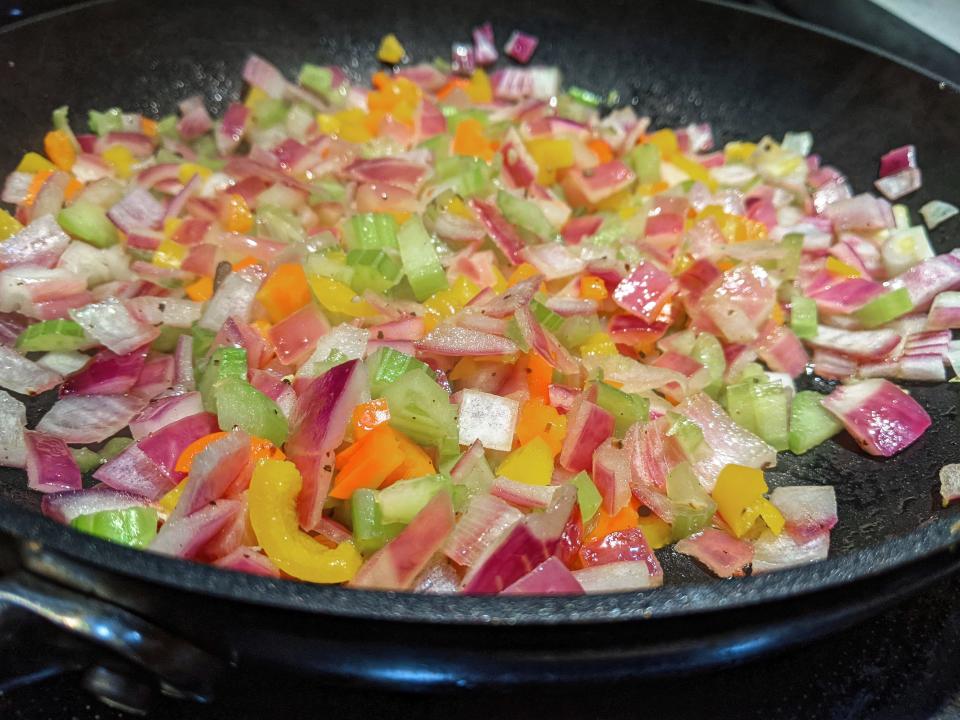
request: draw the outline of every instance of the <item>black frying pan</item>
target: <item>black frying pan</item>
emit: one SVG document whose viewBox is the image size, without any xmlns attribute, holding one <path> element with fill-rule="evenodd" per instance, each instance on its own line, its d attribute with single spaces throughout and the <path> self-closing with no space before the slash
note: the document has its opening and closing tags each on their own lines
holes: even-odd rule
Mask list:
<svg viewBox="0 0 960 720">
<path fill-rule="evenodd" d="M 843 436 L 800 458 L 786 454 L 768 475 L 771 485 L 830 483 L 837 489 L 840 518 L 827 561 L 798 569 L 734 581 L 716 581 L 690 559 L 662 550 L 666 587 L 652 592 L 570 598 L 443 597 L 356 591 L 240 575 L 109 545 L 42 518 L 21 474 L 0 470 L 0 529 L 11 537 L 4 565 L 22 568 L 0 585 L 0 603 L 26 604 L 17 593 L 32 592 L 33 611 L 61 591 L 35 575 L 124 606 L 223 658 L 241 663 L 278 662 L 337 677 L 430 686 L 601 677 L 667 672 L 736 660 L 846 624 L 953 568 L 955 508 L 939 508 L 937 470 L 960 459 L 955 420 L 957 384 L 910 388 L 932 416 L 935 425 L 921 440 L 890 461 L 866 456 Z M 500 39 L 517 26 L 541 36 L 536 62 L 561 65 L 567 82 L 601 91 L 614 87 L 657 127 L 708 120 L 720 141 L 811 129 L 817 152 L 847 172 L 857 190 L 871 189 L 880 153 L 908 142 L 916 144 L 926 184 L 906 202 L 913 212 L 931 198 L 955 200 L 960 189 L 960 97 L 956 87 L 840 40 L 754 14 L 696 2 L 571 2 L 551 4 L 528 0 L 474 2 L 334 3 L 169 0 L 162 3 L 104 2 L 50 15 L 0 31 L 0 87 L 3 93 L 0 168 L 12 168 L 22 152 L 39 146 L 53 108 L 67 102 L 78 120 L 90 109 L 118 106 L 155 116 L 173 111 L 177 100 L 200 91 L 215 112 L 241 93 L 240 69 L 248 52 L 258 52 L 292 75 L 303 61 L 343 64 L 357 81 L 369 76 L 380 36 L 394 31 L 417 61 L 448 54 L 451 41 L 467 38 L 471 27 L 491 18 Z M 176 664 L 161 644 L 146 652 L 127 636 L 105 644 L 185 690 L 204 691 L 199 680 L 190 688 L 197 657 Z M 956 244 L 960 224 L 954 220 L 931 234 L 940 252 Z M 31 402 L 31 423 L 49 403 L 42 398 Z M 85 597 L 66 594 L 81 617 Z M 46 617 L 66 625 L 63 612 Z"/>
</svg>

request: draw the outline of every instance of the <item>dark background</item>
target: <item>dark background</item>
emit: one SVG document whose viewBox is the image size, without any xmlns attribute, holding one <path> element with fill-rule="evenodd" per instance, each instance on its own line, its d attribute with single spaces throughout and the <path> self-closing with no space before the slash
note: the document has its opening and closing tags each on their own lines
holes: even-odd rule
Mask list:
<svg viewBox="0 0 960 720">
<path fill-rule="evenodd" d="M 356 688 L 328 688 L 298 678 L 263 676 L 251 691 L 221 698 L 215 706 L 203 708 L 162 700 L 151 716 L 163 720 L 243 720 L 247 718 L 335 717 L 340 718 L 488 718 L 559 717 L 604 718 L 663 717 L 672 720 L 689 717 L 786 718 L 960 718 L 960 576 L 933 584 L 919 596 L 840 634 L 786 653 L 720 672 L 608 687 L 572 686 L 557 688 L 531 688 L 509 694 L 477 692 L 428 697 L 401 693 L 378 693 Z M 898 56 L 956 83 L 960 83 L 960 56 L 867 0 L 759 0 L 747 5 L 826 27 Z M 0 679 L 20 677 L 24 686 L 0 691 L 0 717 L 21 720 L 116 720 L 132 717 L 101 706 L 79 689 L 79 674 L 68 668 L 47 668 L 36 663 L 38 638 L 16 644 L 0 630 Z M 0 2 L 0 24 L 66 5 L 55 0 L 24 0 L 20 3 Z"/>
</svg>

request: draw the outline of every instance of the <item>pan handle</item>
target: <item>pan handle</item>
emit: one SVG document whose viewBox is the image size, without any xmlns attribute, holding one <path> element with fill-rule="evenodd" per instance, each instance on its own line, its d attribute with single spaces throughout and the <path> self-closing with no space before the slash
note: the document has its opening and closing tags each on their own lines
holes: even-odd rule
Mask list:
<svg viewBox="0 0 960 720">
<path fill-rule="evenodd" d="M 95 662 L 104 661 L 85 675 L 85 686 L 107 704 L 143 712 L 151 699 L 154 689 L 135 676 L 151 676 L 157 680 L 161 692 L 174 698 L 203 702 L 211 701 L 217 678 L 226 666 L 221 660 L 118 606 L 78 593 L 22 570 L 0 578 L 0 614 L 20 613 L 45 621 L 72 638 L 82 640 L 84 645 L 102 650 L 94 654 Z"/>
</svg>

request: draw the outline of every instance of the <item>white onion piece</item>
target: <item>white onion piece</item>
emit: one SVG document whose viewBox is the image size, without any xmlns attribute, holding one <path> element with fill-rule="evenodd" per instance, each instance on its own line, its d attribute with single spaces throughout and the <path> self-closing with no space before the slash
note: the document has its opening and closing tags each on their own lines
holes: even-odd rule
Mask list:
<svg viewBox="0 0 960 720">
<path fill-rule="evenodd" d="M 32 395 L 37 394 L 55 386 L 62 382 L 62 376 L 48 369 L 42 367 L 7 346 L 0 345 L 0 387 L 25 395 Z"/>
<path fill-rule="evenodd" d="M 921 207 L 920 212 L 928 228 L 932 230 L 942 223 L 960 213 L 957 207 L 949 203 L 939 200 L 935 200 L 927 203 Z"/>
<path fill-rule="evenodd" d="M 657 587 L 662 584 L 662 576 L 652 577 L 645 561 L 620 561 L 585 568 L 574 571 L 573 575 L 587 593 L 618 592 L 641 590 Z"/>
<path fill-rule="evenodd" d="M 945 507 L 952 501 L 960 498 L 960 464 L 949 464 L 942 467 L 939 473 L 941 485 L 940 493 L 943 499 L 943 506 Z"/>
<path fill-rule="evenodd" d="M 144 322 L 150 325 L 161 325 L 179 328 L 190 328 L 194 322 L 200 319 L 202 310 L 202 303 L 196 302 L 183 298 L 178 298 L 147 296 L 139 296 L 129 300 L 127 305 Z"/>
<path fill-rule="evenodd" d="M 479 440 L 484 447 L 492 450 L 507 451 L 512 449 L 513 438 L 519 414 L 519 403 L 512 399 L 471 389 L 465 389 L 460 394 L 459 420 L 459 445 L 472 445 L 475 440 Z"/>
<path fill-rule="evenodd" d="M 0 466 L 9 467 L 23 468 L 26 460 L 26 451 L 24 439 L 24 429 L 26 425 L 26 410 L 24 404 L 7 393 L 0 390 Z"/>
<path fill-rule="evenodd" d="M 45 354 L 36 361 L 39 366 L 64 376 L 69 375 L 77 371 L 86 365 L 91 360 L 89 356 L 78 351 L 53 351 Z"/>
<path fill-rule="evenodd" d="M 202 328 L 217 332 L 230 316 L 244 323 L 249 320 L 252 305 L 256 294 L 266 275 L 263 269 L 258 265 L 251 265 L 237 272 L 230 273 L 222 282 L 213 297 L 209 300 L 198 324 Z"/>
<path fill-rule="evenodd" d="M 462 567 L 470 567 L 481 555 L 483 551 L 523 518 L 523 513 L 500 498 L 487 494 L 472 497 L 466 510 L 460 517 L 453 532 L 445 544 L 443 552 L 448 557 Z"/>
<path fill-rule="evenodd" d="M 317 374 L 316 366 L 325 362 L 334 350 L 342 353 L 347 360 L 363 359 L 369 339 L 369 334 L 368 330 L 344 323 L 335 327 L 328 333 L 320 338 L 313 353 L 300 367 L 296 372 L 297 377 L 309 377 Z"/>
<path fill-rule="evenodd" d="M 128 264 L 129 260 L 126 256 L 123 246 L 118 244 L 106 249 L 99 249 L 81 241 L 73 241 L 66 249 L 57 263 L 57 267 L 65 269 L 86 279 L 89 287 L 94 287 L 115 280 L 128 280 L 131 276 Z"/>
<path fill-rule="evenodd" d="M 829 551 L 829 533 L 822 533 L 803 543 L 798 543 L 787 533 L 782 533 L 778 536 L 774 536 L 770 531 L 766 531 L 754 542 L 754 558 L 752 564 L 753 573 L 757 574 L 807 564 L 827 558 Z"/>
<path fill-rule="evenodd" d="M 70 317 L 84 328 L 87 334 L 118 355 L 126 354 L 154 340 L 160 333 L 159 328 L 144 323 L 133 317 L 123 302 L 116 298 L 109 298 L 100 302 L 87 305 L 81 308 L 68 310 Z"/>
<path fill-rule="evenodd" d="M 146 401 L 137 397 L 113 395 L 105 396 L 92 396 L 69 396 L 59 399 L 44 416 L 37 425 L 36 429 L 61 438 L 70 444 L 83 444 L 100 442 L 112 436 L 127 426 L 130 422 L 146 405 Z"/>
</svg>

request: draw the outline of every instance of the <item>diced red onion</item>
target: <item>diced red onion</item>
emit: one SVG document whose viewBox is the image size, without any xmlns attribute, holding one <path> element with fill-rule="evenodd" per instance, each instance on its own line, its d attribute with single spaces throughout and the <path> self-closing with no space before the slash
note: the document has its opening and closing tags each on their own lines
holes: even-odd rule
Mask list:
<svg viewBox="0 0 960 720">
<path fill-rule="evenodd" d="M 897 174 L 906 170 L 918 168 L 916 153 L 916 149 L 914 145 L 906 145 L 890 151 L 882 156 L 880 162 L 879 177 L 883 178 Z"/>
<path fill-rule="evenodd" d="M 476 66 L 474 50 L 471 45 L 464 43 L 454 43 L 451 48 L 451 70 L 458 75 L 469 76 L 473 74 Z"/>
<path fill-rule="evenodd" d="M 939 476 L 941 485 L 940 490 L 944 506 L 957 499 L 960 498 L 960 464 L 947 464 L 940 469 Z"/>
<path fill-rule="evenodd" d="M 595 205 L 630 186 L 637 179 L 632 170 L 619 160 L 613 160 L 602 164 L 593 169 L 589 176 L 579 169 L 574 168 L 568 171 L 563 183 L 569 202 L 576 204 L 576 197 L 591 205 Z"/>
<path fill-rule="evenodd" d="M 588 400 L 582 398 L 568 413 L 568 428 L 558 460 L 561 466 L 573 472 L 592 469 L 594 451 L 613 434 L 614 426 L 614 419 L 612 415 Z"/>
<path fill-rule="evenodd" d="M 568 277 L 582 272 L 585 266 L 584 262 L 576 256 L 564 245 L 549 242 L 523 248 L 522 256 L 540 272 L 547 280 L 551 280 Z"/>
<path fill-rule="evenodd" d="M 838 388 L 823 400 L 823 406 L 840 420 L 858 443 L 870 454 L 888 457 L 897 453 L 917 440 L 931 424 L 930 417 L 919 403 L 895 385 L 886 380 L 872 379 Z"/>
<path fill-rule="evenodd" d="M 218 567 L 229 570 L 267 577 L 278 578 L 282 575 L 269 558 L 251 547 L 241 546 L 230 553 L 216 560 L 213 564 Z"/>
<path fill-rule="evenodd" d="M 583 546 L 579 552 L 579 557 L 583 565 L 587 567 L 603 565 L 620 562 L 639 561 L 645 564 L 651 578 L 660 578 L 662 582 L 663 572 L 654 552 L 640 528 L 630 528 L 612 532 L 601 538 Z"/>
<path fill-rule="evenodd" d="M 384 183 L 410 190 L 417 190 L 429 174 L 430 170 L 427 165 L 398 158 L 377 158 L 356 160 L 345 168 L 343 172 L 350 178 L 362 183 Z"/>
<path fill-rule="evenodd" d="M 422 352 L 432 354 L 458 357 L 463 356 L 490 356 L 509 355 L 517 352 L 517 347 L 511 340 L 491 334 L 452 325 L 443 325 L 432 331 L 416 344 L 417 349 Z"/>
<path fill-rule="evenodd" d="M 123 131 L 111 131 L 104 137 L 98 139 L 95 146 L 96 152 L 101 153 L 113 146 L 121 146 L 129 150 L 136 158 L 147 158 L 154 153 L 154 141 L 149 137 L 141 132 Z"/>
<path fill-rule="evenodd" d="M 172 473 L 148 456 L 135 442 L 126 448 L 121 453 L 95 471 L 94 478 L 117 491 L 152 500 L 156 500 L 174 488 L 176 483 Z"/>
<path fill-rule="evenodd" d="M 15 350 L 5 345 L 0 345 L 0 387 L 24 395 L 36 395 L 57 385 L 63 380 L 60 375 L 39 365 L 20 354 Z"/>
<path fill-rule="evenodd" d="M 60 227 L 52 215 L 45 215 L 35 220 L 14 235 L 0 242 L 0 267 L 7 267 L 24 264 L 42 267 L 52 268 L 70 243 L 70 237 Z"/>
<path fill-rule="evenodd" d="M 560 74 L 556 68 L 538 66 L 527 68 L 503 68 L 493 73 L 490 78 L 495 98 L 501 100 L 521 100 L 529 98 L 539 101 L 549 100 L 558 94 L 560 87 Z M 543 109 L 538 105 L 531 105 L 531 109 Z"/>
<path fill-rule="evenodd" d="M 157 399 L 152 402 L 130 422 L 131 435 L 135 440 L 139 440 L 183 418 L 202 413 L 203 409 L 200 394 L 196 392 L 189 392 L 181 395 L 175 395 Z"/>
<path fill-rule="evenodd" d="M 951 329 L 960 328 L 960 292 L 944 292 L 937 295 L 934 299 L 928 314 L 926 327 L 931 330 Z"/>
<path fill-rule="evenodd" d="M 517 30 L 513 30 L 504 47 L 504 52 L 510 57 L 523 64 L 529 63 L 539 43 L 538 37 Z"/>
<path fill-rule="evenodd" d="M 29 488 L 44 493 L 80 490 L 82 486 L 81 474 L 77 463 L 65 442 L 58 437 L 31 430 L 23 431 L 26 453 L 26 470 Z"/>
<path fill-rule="evenodd" d="M 949 203 L 938 200 L 933 200 L 925 204 L 921 207 L 920 212 L 927 227 L 932 230 L 942 223 L 960 213 L 957 207 Z"/>
<path fill-rule="evenodd" d="M 826 559 L 829 551 L 829 533 L 821 533 L 802 543 L 798 542 L 788 533 L 782 533 L 778 536 L 774 536 L 771 532 L 766 531 L 754 543 L 754 556 L 752 564 L 752 572 L 757 574 L 806 564 L 820 560 Z"/>
<path fill-rule="evenodd" d="M 243 507 L 239 500 L 220 500 L 206 506 L 189 516 L 175 521 L 168 520 L 148 547 L 148 550 L 162 554 L 188 558 L 194 558 L 203 547 L 208 542 L 233 520 Z"/>
<path fill-rule="evenodd" d="M 622 561 L 588 567 L 573 571 L 573 575 L 587 593 L 609 593 L 642 590 L 658 587 L 662 584 L 662 578 L 655 578 L 650 576 L 646 563 L 639 561 Z"/>
<path fill-rule="evenodd" d="M 59 399 L 43 417 L 37 425 L 37 430 L 56 436 L 71 444 L 84 444 L 100 442 L 122 430 L 146 405 L 146 400 L 133 396 L 107 395 L 103 396 L 70 396 Z"/>
<path fill-rule="evenodd" d="M 543 276 L 538 274 L 517 283 L 499 296 L 494 296 L 492 301 L 482 306 L 481 311 L 486 315 L 497 318 L 504 318 L 512 316 L 523 307 L 528 305 L 544 280 Z"/>
<path fill-rule="evenodd" d="M 213 122 L 205 107 L 202 96 L 192 96 L 179 103 L 179 109 L 181 113 L 181 117 L 176 126 L 181 137 L 185 140 L 193 140 L 201 136 L 213 127 Z"/>
<path fill-rule="evenodd" d="M 757 352 L 760 357 L 769 368 L 775 371 L 787 373 L 791 378 L 796 377 L 805 371 L 809 358 L 801 343 L 792 330 L 784 326 L 774 326 L 761 336 L 757 344 Z"/>
<path fill-rule="evenodd" d="M 885 229 L 894 226 L 892 215 L 887 207 L 883 206 L 880 200 L 868 194 L 861 194 L 852 198 L 839 200 L 826 206 L 823 211 L 823 215 L 830 219 L 838 231 L 853 230 L 873 231 Z"/>
<path fill-rule="evenodd" d="M 87 335 L 95 339 L 118 355 L 123 355 L 151 342 L 159 335 L 159 328 L 146 324 L 134 318 L 123 302 L 115 298 L 108 299 L 69 311 L 70 317 L 82 326 Z"/>
<path fill-rule="evenodd" d="M 67 525 L 77 517 L 102 511 L 121 510 L 133 507 L 144 507 L 147 503 L 143 497 L 117 491 L 105 485 L 99 485 L 90 488 L 49 494 L 44 495 L 41 501 L 41 511 L 43 515 Z"/>
<path fill-rule="evenodd" d="M 830 531 L 837 523 L 837 505 L 834 487 L 828 486 L 791 486 L 775 488 L 770 496 L 770 500 L 782 514 L 786 522 L 786 529 L 797 542 L 805 542 L 822 533 Z"/>
<path fill-rule="evenodd" d="M 24 438 L 24 429 L 26 425 L 26 409 L 24 404 L 7 393 L 0 390 L 0 466 L 21 468 L 25 466 L 26 460 L 26 448 Z"/>
<path fill-rule="evenodd" d="M 495 43 L 493 28 L 491 22 L 487 22 L 474 28 L 472 32 L 474 47 L 474 56 L 477 65 L 484 66 L 494 64 L 498 58 L 498 54 Z"/>
<path fill-rule="evenodd" d="M 297 365 L 308 357 L 313 352 L 320 337 L 329 332 L 330 326 L 322 312 L 311 302 L 270 327 L 269 336 L 280 361 L 288 365 Z"/>
<path fill-rule="evenodd" d="M 737 539 L 722 530 L 709 528 L 679 541 L 675 547 L 678 552 L 691 556 L 705 565 L 717 576 L 723 578 L 743 575 L 745 567 L 751 563 L 754 552 L 753 546 L 746 542 Z"/>
<path fill-rule="evenodd" d="M 136 187 L 131 190 L 117 203 L 107 213 L 111 221 L 119 228 L 125 232 L 129 232 L 141 229 L 155 229 L 159 228 L 163 220 L 166 210 L 165 206 L 154 198 L 149 191 L 141 187 Z"/>
<path fill-rule="evenodd" d="M 593 453 L 592 479 L 602 498 L 602 507 L 610 516 L 614 515 L 628 504 L 631 496 L 630 479 L 630 462 L 627 452 L 622 448 L 614 444 L 611 440 L 607 440 Z"/>
<path fill-rule="evenodd" d="M 823 313 L 850 314 L 859 309 L 884 292 L 884 287 L 879 283 L 863 278 L 844 278 L 812 293 L 809 289 L 808 296 L 816 301 L 818 309 Z"/>
<path fill-rule="evenodd" d="M 516 231 L 499 212 L 493 204 L 474 199 L 469 203 L 487 230 L 494 243 L 512 264 L 517 265 L 523 261 L 522 255 L 523 243 Z"/>
<path fill-rule="evenodd" d="M 842 354 L 854 358 L 869 360 L 874 360 L 886 357 L 900 343 L 900 336 L 894 331 L 889 329 L 867 330 L 858 331 L 854 330 L 844 330 L 824 325 L 819 325 L 816 336 L 806 342 L 816 348 Z"/>
<path fill-rule="evenodd" d="M 470 567 L 479 558 L 486 548 L 497 540 L 524 517 L 522 512 L 498 497 L 487 494 L 473 496 L 466 510 L 461 516 L 446 543 L 443 551 L 445 555 L 462 567 Z"/>
<path fill-rule="evenodd" d="M 228 488 L 248 463 L 250 455 L 250 437 L 241 430 L 233 430 L 229 434 L 205 447 L 193 460 L 187 482 L 175 507 L 170 516 L 169 523 L 191 515 L 210 503 L 220 499 Z"/>
<path fill-rule="evenodd" d="M 243 70 L 243 78 L 249 85 L 262 89 L 270 98 L 281 99 L 287 89 L 287 81 L 279 70 L 273 65 L 256 55 L 251 55 L 247 60 Z"/>
<path fill-rule="evenodd" d="M 526 509 L 545 508 L 550 505 L 559 487 L 550 485 L 535 485 L 528 483 L 516 481 L 506 477 L 500 476 L 495 479 L 490 492 L 497 497 L 517 507 Z"/>
<path fill-rule="evenodd" d="M 207 303 L 198 325 L 202 328 L 218 332 L 228 318 L 233 317 L 244 322 L 248 321 L 255 296 L 266 275 L 260 265 L 251 265 L 237 272 L 230 273 L 224 280 L 213 296 Z"/>
<path fill-rule="evenodd" d="M 76 395 L 112 395 L 125 393 L 136 385 L 144 366 L 148 349 L 143 347 L 122 355 L 118 355 L 108 350 L 104 350 L 94 356 L 84 368 L 67 378 L 59 389 L 59 396 Z"/>
<path fill-rule="evenodd" d="M 550 557 L 521 578 L 503 590 L 501 594 L 508 595 L 548 595 L 552 594 L 575 595 L 583 594 L 583 588 L 568 568 L 557 557 Z"/>
<path fill-rule="evenodd" d="M 960 288 L 960 257 L 954 254 L 945 254 L 924 260 L 886 283 L 888 290 L 894 290 L 903 287 L 907 289 L 915 311 L 925 310 L 927 306 L 936 296 L 945 291 Z"/>
<path fill-rule="evenodd" d="M 878 191 L 890 200 L 896 200 L 917 190 L 922 186 L 922 178 L 920 170 L 916 169 L 909 169 L 898 173 L 878 179 L 874 184 Z"/>
</svg>

